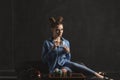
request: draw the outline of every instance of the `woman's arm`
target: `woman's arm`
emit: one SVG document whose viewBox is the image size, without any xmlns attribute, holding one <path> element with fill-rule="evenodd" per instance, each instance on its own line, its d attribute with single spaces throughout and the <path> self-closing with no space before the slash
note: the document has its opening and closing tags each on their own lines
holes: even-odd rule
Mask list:
<svg viewBox="0 0 120 80">
<path fill-rule="evenodd" d="M 51 47 L 50 48 L 49 43 L 46 39 L 46 42 L 45 40 L 43 44 L 42 51 L 41 58 L 43 62 L 48 63 L 46 62 L 51 61 L 49 60 L 54 57 L 50 56 L 55 54 L 53 54 L 55 50 L 55 45 Z"/>
<path fill-rule="evenodd" d="M 65 44 L 63 47 L 66 54 L 66 57 L 69 61 L 71 59 L 70 46 L 69 40 L 68 42 L 66 39 Z"/>
</svg>

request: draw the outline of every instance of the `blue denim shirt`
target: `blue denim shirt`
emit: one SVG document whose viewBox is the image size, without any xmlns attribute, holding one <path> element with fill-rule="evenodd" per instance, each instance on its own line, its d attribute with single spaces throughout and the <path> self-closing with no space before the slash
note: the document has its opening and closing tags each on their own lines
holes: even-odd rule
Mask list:
<svg viewBox="0 0 120 80">
<path fill-rule="evenodd" d="M 70 49 L 70 46 L 69 41 L 65 39 L 62 37 L 61 40 L 62 40 L 62 44 L 61 45 L 57 47 L 53 50 L 52 47 L 54 44 L 54 43 L 52 38 L 49 39 L 44 41 L 42 51 L 41 58 L 43 62 L 48 64 L 49 70 L 51 74 L 54 70 L 56 66 L 62 66 L 66 63 L 64 62 L 70 61 L 71 57 L 71 54 L 66 52 L 63 48 L 63 46 L 69 47 Z"/>
</svg>

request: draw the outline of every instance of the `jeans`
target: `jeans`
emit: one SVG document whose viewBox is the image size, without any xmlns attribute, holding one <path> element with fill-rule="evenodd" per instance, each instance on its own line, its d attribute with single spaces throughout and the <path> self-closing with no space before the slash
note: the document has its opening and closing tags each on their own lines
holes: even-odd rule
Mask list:
<svg viewBox="0 0 120 80">
<path fill-rule="evenodd" d="M 69 71 L 69 72 L 82 73 L 86 75 L 94 75 L 96 72 L 93 70 L 84 65 L 73 62 L 69 61 L 65 63 L 63 67 Z"/>
</svg>

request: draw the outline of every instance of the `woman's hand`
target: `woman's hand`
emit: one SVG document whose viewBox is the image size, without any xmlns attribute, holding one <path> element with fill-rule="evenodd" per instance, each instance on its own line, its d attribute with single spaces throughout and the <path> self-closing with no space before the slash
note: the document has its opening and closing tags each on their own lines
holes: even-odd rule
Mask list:
<svg viewBox="0 0 120 80">
<path fill-rule="evenodd" d="M 63 46 L 63 49 L 68 53 L 70 53 L 70 51 L 69 47 Z"/>
<path fill-rule="evenodd" d="M 59 43 L 61 42 L 56 41 L 55 40 L 52 48 L 53 49 L 54 49 L 61 44 Z"/>
<path fill-rule="evenodd" d="M 57 46 L 55 43 L 52 47 L 52 50 L 54 50 Z"/>
</svg>

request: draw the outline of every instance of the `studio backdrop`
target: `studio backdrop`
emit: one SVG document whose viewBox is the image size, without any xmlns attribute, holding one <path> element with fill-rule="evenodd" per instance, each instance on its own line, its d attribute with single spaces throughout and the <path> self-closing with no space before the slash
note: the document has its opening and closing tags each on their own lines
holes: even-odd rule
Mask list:
<svg viewBox="0 0 120 80">
<path fill-rule="evenodd" d="M 40 61 L 41 59 L 41 53 L 42 49 L 43 41 L 47 39 L 51 36 L 48 22 L 48 18 L 52 16 L 55 17 L 59 16 L 63 16 L 64 18 L 64 32 L 63 37 L 69 40 L 70 42 L 71 48 L 72 60 L 76 62 L 82 62 L 91 68 L 95 70 L 101 71 L 118 72 L 120 71 L 120 17 L 120 12 L 119 7 L 120 9 L 119 1 L 107 0 L 12 0 L 8 2 L 4 2 L 4 4 L 6 4 L 2 10 L 1 16 L 1 20 L 3 20 L 3 23 L 1 23 L 0 36 L 1 40 L 0 44 L 0 69 L 3 70 L 14 70 L 16 66 L 19 66 L 19 63 L 27 61 Z"/>
</svg>

